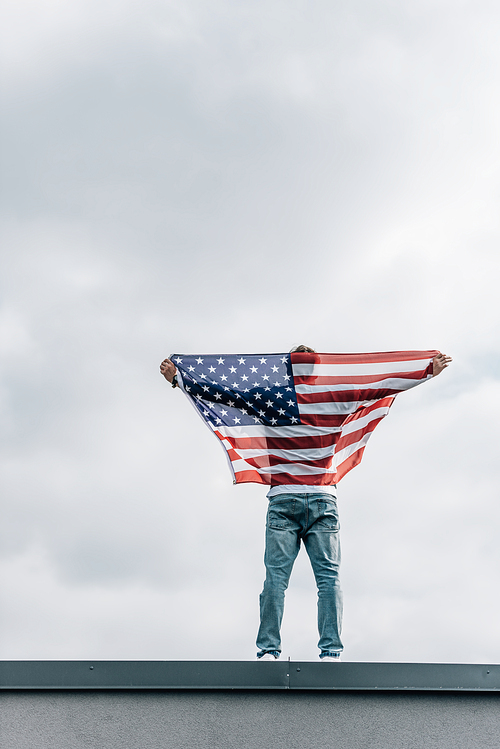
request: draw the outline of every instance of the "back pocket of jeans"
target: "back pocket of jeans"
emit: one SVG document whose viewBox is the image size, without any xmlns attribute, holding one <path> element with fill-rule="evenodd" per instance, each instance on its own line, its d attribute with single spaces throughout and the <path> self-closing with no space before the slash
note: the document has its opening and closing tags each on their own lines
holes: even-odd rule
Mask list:
<svg viewBox="0 0 500 749">
<path fill-rule="evenodd" d="M 333 531 L 338 531 L 340 528 L 339 518 L 337 508 L 335 503 L 330 501 L 318 501 L 318 508 L 320 516 L 317 522 L 318 526 L 323 529 Z"/>
<path fill-rule="evenodd" d="M 275 529 L 288 529 L 296 527 L 298 523 L 294 520 L 295 506 L 295 500 L 292 499 L 270 504 L 267 516 L 267 527 Z"/>
</svg>

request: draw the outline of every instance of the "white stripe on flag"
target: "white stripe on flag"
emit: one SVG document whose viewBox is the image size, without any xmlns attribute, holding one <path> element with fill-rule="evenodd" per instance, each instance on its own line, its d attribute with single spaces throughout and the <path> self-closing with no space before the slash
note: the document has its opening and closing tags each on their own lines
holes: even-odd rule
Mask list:
<svg viewBox="0 0 500 749">
<path fill-rule="evenodd" d="M 298 405 L 299 413 L 304 414 L 340 414 L 340 415 L 352 413 L 362 406 L 373 402 L 371 401 L 338 402 L 332 401 L 331 402 L 321 403 L 299 403 Z"/>
<path fill-rule="evenodd" d="M 339 376 L 368 375 L 372 374 L 376 376 L 390 373 L 422 371 L 425 367 L 425 359 L 414 360 L 395 362 L 377 362 L 342 364 L 297 363 L 291 365 L 294 376 L 316 376 L 320 377 Z"/>
<path fill-rule="evenodd" d="M 342 427 L 342 436 L 343 436 L 362 429 L 368 425 L 371 422 L 375 420 L 380 419 L 387 415 L 390 407 L 386 406 L 371 411 L 365 416 L 360 417 L 349 422 Z"/>
<path fill-rule="evenodd" d="M 211 425 L 213 430 L 225 437 L 234 439 L 249 438 L 293 438 L 325 436 L 341 431 L 342 427 L 319 427 L 308 425 L 302 425 L 271 427 L 260 425 L 256 425 L 236 426 L 232 427 Z"/>
<path fill-rule="evenodd" d="M 354 443 L 335 453 L 335 459 L 337 468 L 354 453 L 361 448 L 365 446 L 372 433 L 373 432 L 366 432 L 363 436 L 358 442 Z"/>
<path fill-rule="evenodd" d="M 256 471 L 261 474 L 272 474 L 287 473 L 293 475 L 306 475 L 329 474 L 334 474 L 336 470 L 298 464 L 280 464 L 263 468 L 257 468 L 243 460 L 238 460 L 233 462 L 233 470 L 237 473 L 243 471 Z"/>
<path fill-rule="evenodd" d="M 229 451 L 233 449 L 243 459 L 265 456 L 271 456 L 280 457 L 290 461 L 311 461 L 324 459 L 333 455 L 334 445 L 323 448 L 296 450 L 289 450 L 266 448 L 268 449 L 234 449 L 228 441 L 224 440 L 223 442 Z"/>
<path fill-rule="evenodd" d="M 372 383 L 357 384 L 359 383 L 349 384 L 323 385 L 312 385 L 298 384 L 295 388 L 297 393 L 302 394 L 308 394 L 325 392 L 329 392 L 384 389 L 398 390 L 409 389 L 421 383 L 421 379 L 390 378 Z"/>
</svg>

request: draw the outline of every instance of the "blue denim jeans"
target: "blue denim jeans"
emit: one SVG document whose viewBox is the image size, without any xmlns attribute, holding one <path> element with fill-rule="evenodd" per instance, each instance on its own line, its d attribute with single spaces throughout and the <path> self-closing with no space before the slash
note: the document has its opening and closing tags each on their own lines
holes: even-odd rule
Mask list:
<svg viewBox="0 0 500 749">
<path fill-rule="evenodd" d="M 266 577 L 260 599 L 260 626 L 256 643 L 261 655 L 266 652 L 281 653 L 280 631 L 284 608 L 284 599 L 292 569 L 302 541 L 310 559 L 318 590 L 318 628 L 320 637 L 318 645 L 322 655 L 339 653 L 344 649 L 340 637 L 341 632 L 343 605 L 339 577 L 340 557 L 339 521 L 336 501 L 333 496 L 325 494 L 296 493 L 278 495 L 270 499 L 266 527 L 266 544 L 264 560 L 266 569 Z"/>
</svg>

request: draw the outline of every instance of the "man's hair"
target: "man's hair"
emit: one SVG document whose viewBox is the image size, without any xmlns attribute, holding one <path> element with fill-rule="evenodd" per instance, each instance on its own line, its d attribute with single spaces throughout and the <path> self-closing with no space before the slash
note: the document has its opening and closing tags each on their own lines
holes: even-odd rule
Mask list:
<svg viewBox="0 0 500 749">
<path fill-rule="evenodd" d="M 299 345 L 291 349 L 290 353 L 316 353 L 314 349 L 311 348 L 304 345 Z"/>
</svg>

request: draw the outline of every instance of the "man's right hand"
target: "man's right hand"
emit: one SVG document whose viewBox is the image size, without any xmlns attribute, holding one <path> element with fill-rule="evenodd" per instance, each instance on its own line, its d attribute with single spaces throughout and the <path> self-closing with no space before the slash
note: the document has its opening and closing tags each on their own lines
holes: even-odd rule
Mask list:
<svg viewBox="0 0 500 749">
<path fill-rule="evenodd" d="M 433 377 L 438 375 L 451 363 L 452 359 L 450 356 L 440 353 L 433 358 Z"/>
<path fill-rule="evenodd" d="M 166 378 L 168 382 L 172 383 L 174 377 L 176 373 L 176 368 L 174 364 L 170 359 L 166 358 L 160 365 L 160 373 Z"/>
</svg>

